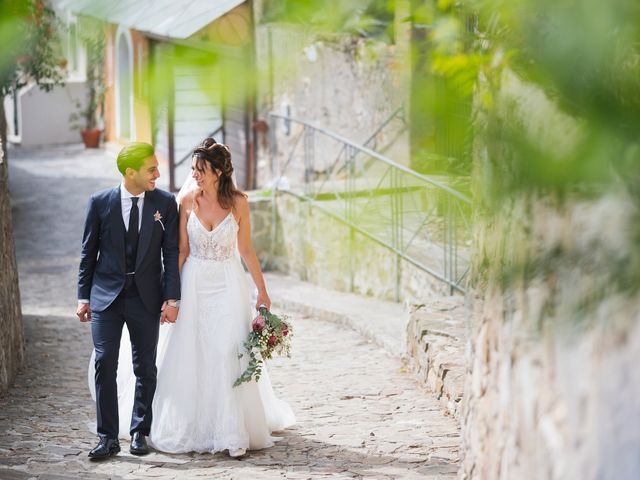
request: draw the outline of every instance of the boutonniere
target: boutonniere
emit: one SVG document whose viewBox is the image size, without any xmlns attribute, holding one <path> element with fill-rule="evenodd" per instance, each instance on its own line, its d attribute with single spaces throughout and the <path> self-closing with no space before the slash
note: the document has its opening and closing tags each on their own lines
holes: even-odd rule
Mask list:
<svg viewBox="0 0 640 480">
<path fill-rule="evenodd" d="M 163 218 L 159 211 L 157 210 L 154 215 L 154 220 L 157 222 L 159 222 L 164 232 L 165 228 L 161 218 Z"/>
</svg>

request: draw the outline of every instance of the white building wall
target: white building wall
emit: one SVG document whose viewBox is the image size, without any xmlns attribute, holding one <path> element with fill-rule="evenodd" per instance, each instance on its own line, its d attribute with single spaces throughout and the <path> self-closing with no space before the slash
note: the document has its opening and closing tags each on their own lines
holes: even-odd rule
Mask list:
<svg viewBox="0 0 640 480">
<path fill-rule="evenodd" d="M 84 104 L 87 95 L 85 82 L 69 81 L 63 86 L 57 86 L 48 93 L 34 85 L 24 88 L 20 93 L 18 98 L 19 106 L 19 129 L 16 135 L 10 136 L 10 141 L 20 144 L 25 147 L 58 144 L 77 143 L 82 141 L 79 131 L 72 129 L 69 119 L 70 115 L 76 111 L 75 102 L 79 101 Z M 13 103 L 9 101 L 4 104 L 10 108 L 6 108 L 7 122 L 13 123 Z"/>
</svg>

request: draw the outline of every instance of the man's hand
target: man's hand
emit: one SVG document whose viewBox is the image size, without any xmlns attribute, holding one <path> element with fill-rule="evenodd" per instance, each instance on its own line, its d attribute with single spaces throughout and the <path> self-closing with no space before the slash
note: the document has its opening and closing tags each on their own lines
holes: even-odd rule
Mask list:
<svg viewBox="0 0 640 480">
<path fill-rule="evenodd" d="M 91 312 L 89 304 L 87 303 L 78 302 L 78 305 L 76 314 L 81 322 L 90 322 L 91 320 Z"/>
<path fill-rule="evenodd" d="M 161 311 L 161 317 L 160 324 L 169 323 L 174 324 L 176 321 L 179 309 L 177 307 L 168 305 L 168 301 L 165 301 L 162 306 Z"/>
</svg>

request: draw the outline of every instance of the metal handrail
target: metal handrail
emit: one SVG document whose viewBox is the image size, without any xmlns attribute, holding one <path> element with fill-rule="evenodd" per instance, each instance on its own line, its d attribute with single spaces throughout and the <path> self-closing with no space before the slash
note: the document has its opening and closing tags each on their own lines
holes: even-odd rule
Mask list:
<svg viewBox="0 0 640 480">
<path fill-rule="evenodd" d="M 176 191 L 180 189 L 175 185 L 175 181 L 174 179 L 176 168 L 180 166 L 188 160 L 192 158 L 193 152 L 198 146 L 195 146 L 189 150 L 178 162 L 170 163 L 169 167 L 170 171 L 169 173 L 170 179 L 170 184 L 169 186 L 171 191 Z M 224 125 L 222 125 L 211 133 L 206 136 L 208 137 L 213 137 L 219 133 L 224 133 Z"/>
<path fill-rule="evenodd" d="M 371 147 L 371 145 L 376 138 L 393 120 L 397 118 L 403 121 L 403 129 L 398 133 L 402 133 L 406 128 L 405 110 L 404 106 L 400 106 L 380 124 L 376 130 L 362 143 L 362 146 L 373 149 L 376 147 Z M 347 145 L 343 145 L 343 147 L 338 154 L 332 168 L 340 161 L 340 158 L 344 151 Z M 365 163 L 365 168 L 369 167 L 369 163 Z"/>
<path fill-rule="evenodd" d="M 425 266 L 405 255 L 395 247 L 371 234 L 352 222 L 343 218 L 330 210 L 317 204 L 317 202 L 310 202 L 317 208 L 327 215 L 345 224 L 364 236 L 384 246 L 413 265 L 425 271 L 439 280 L 443 281 L 445 283 L 449 283 L 448 279 L 434 270 Z M 308 197 L 289 190 L 283 190 L 283 192 L 300 200 L 309 201 Z M 459 287 L 455 286 L 455 288 L 464 293 L 464 290 Z"/>
<path fill-rule="evenodd" d="M 405 114 L 404 106 L 400 106 L 377 128 L 363 144 L 363 146 L 368 147 L 370 144 L 383 129 L 388 125 L 396 118 L 401 119 L 406 127 L 406 119 L 404 118 Z M 398 114 L 402 113 L 402 115 Z"/>
<path fill-rule="evenodd" d="M 276 244 L 277 228 L 276 197 L 278 193 L 287 194 L 304 201 L 348 227 L 351 232 L 350 239 L 354 241 L 354 232 L 361 234 L 394 253 L 396 260 L 396 299 L 399 300 L 399 291 L 401 280 L 401 259 L 411 264 L 449 286 L 451 291 L 466 292 L 461 283 L 469 271 L 468 263 L 462 263 L 459 250 L 460 226 L 465 227 L 462 239 L 469 238 L 469 225 L 465 216 L 466 207 L 471 204 L 470 199 L 462 193 L 440 182 L 396 162 L 364 145 L 359 145 L 343 136 L 307 121 L 275 113 L 269 113 L 271 135 L 275 135 L 276 129 L 273 123 L 276 119 L 301 125 L 303 129 L 293 143 L 283 170 L 278 172 L 277 143 L 272 136 L 272 164 L 274 180 L 272 194 L 273 210 L 272 228 L 273 244 Z M 336 188 L 339 184 L 331 184 L 334 190 L 330 192 L 321 191 L 327 181 L 315 182 L 309 174 L 315 162 L 315 133 L 319 133 L 340 144 L 338 158 L 332 167 L 321 173 L 331 175 L 339 182 L 345 181 L 345 188 Z M 418 222 L 415 231 L 410 230 L 405 241 L 406 228 L 405 217 L 415 218 L 416 210 L 411 208 L 412 197 L 403 198 L 405 194 L 422 190 L 426 184 L 443 193 L 444 197 L 437 196 L 427 202 L 446 207 L 443 214 L 438 207 Z M 376 201 L 382 195 L 389 200 L 389 229 L 390 239 L 367 226 L 357 224 L 358 215 L 376 208 Z M 292 163 L 301 139 L 304 139 L 304 168 L 303 191 L 296 191 L 282 185 L 285 171 Z M 442 273 L 430 267 L 420 252 L 420 248 L 412 245 L 420 233 L 426 233 L 426 241 L 442 249 Z M 345 209 L 343 214 L 326 207 L 321 201 L 329 199 L 343 201 Z M 372 158 L 387 166 L 384 175 L 367 170 Z M 344 163 L 340 170 L 346 170 L 346 177 L 335 178 L 336 172 L 334 168 L 345 154 Z M 356 172 L 356 161 L 360 158 L 368 158 L 363 169 Z M 434 230 L 424 230 L 430 221 L 435 218 Z M 366 201 L 362 204 L 355 204 L 356 199 L 365 197 Z M 405 174 L 415 180 L 407 182 L 400 174 Z M 378 183 L 372 187 L 368 183 L 372 180 Z M 351 271 L 351 287 L 353 287 L 353 271 Z M 389 187 L 384 186 L 384 182 L 389 182 Z M 440 234 L 437 242 L 433 239 Z M 458 224 L 460 218 L 465 221 Z M 461 268 L 465 270 L 460 276 Z"/>
<path fill-rule="evenodd" d="M 169 188 L 172 192 L 179 190 L 179 187 L 176 187 L 175 182 L 175 174 L 176 168 L 184 163 L 191 158 L 195 149 L 199 147 L 195 146 L 188 151 L 178 162 L 171 162 L 171 156 L 169 156 Z M 206 137 L 212 137 L 222 132 L 224 135 L 224 125 L 221 125 L 208 135 Z"/>
<path fill-rule="evenodd" d="M 356 143 L 338 134 L 309 122 L 295 118 L 273 113 L 269 113 L 269 117 L 295 122 L 313 129 L 345 144 L 359 151 L 379 160 L 388 165 L 420 180 L 430 184 L 442 190 L 464 202 L 470 204 L 471 202 L 469 198 L 463 194 L 420 173 L 413 170 L 390 159 L 377 152 Z"/>
<path fill-rule="evenodd" d="M 193 148 L 186 154 L 176 163 L 174 164 L 174 168 L 179 166 L 183 164 L 185 162 L 192 157 L 193 152 L 197 146 Z M 223 132 L 224 129 L 222 125 L 213 132 L 207 135 L 207 138 L 212 137 L 213 137 L 217 134 Z"/>
<path fill-rule="evenodd" d="M 178 167 L 191 158 L 195 149 L 199 147 L 195 146 L 183 157 L 176 163 L 172 166 L 177 167 Z M 220 133 L 224 131 L 224 126 L 221 125 L 208 135 L 207 134 L 207 138 L 211 137 L 215 137 L 218 133 Z"/>
</svg>

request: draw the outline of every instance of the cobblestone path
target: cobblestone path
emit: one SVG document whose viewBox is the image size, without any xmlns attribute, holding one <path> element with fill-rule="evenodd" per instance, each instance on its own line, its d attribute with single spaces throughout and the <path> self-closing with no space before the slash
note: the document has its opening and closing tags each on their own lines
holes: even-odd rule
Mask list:
<svg viewBox="0 0 640 480">
<path fill-rule="evenodd" d="M 298 424 L 280 435 L 284 438 L 273 448 L 252 452 L 242 459 L 231 459 L 223 454 L 168 455 L 156 453 L 141 458 L 130 455 L 126 447 L 120 455 L 101 463 L 91 463 L 85 456 L 96 440 L 86 426 L 93 421 L 94 409 L 87 387 L 87 366 L 91 348 L 89 326 L 80 324 L 75 317 L 75 280 L 84 208 L 90 192 L 118 183 L 113 160 L 100 151 L 88 153 L 73 148 L 12 153 L 10 177 L 27 346 L 27 363 L 8 395 L 0 399 L 0 479 L 137 478 L 311 479 L 316 478 L 456 478 L 459 436 L 455 421 L 443 415 L 439 404 L 403 368 L 402 364 L 352 331 L 315 318 L 295 318 L 294 359 L 277 359 L 269 371 L 278 395 L 290 402 L 297 416 Z"/>
</svg>

